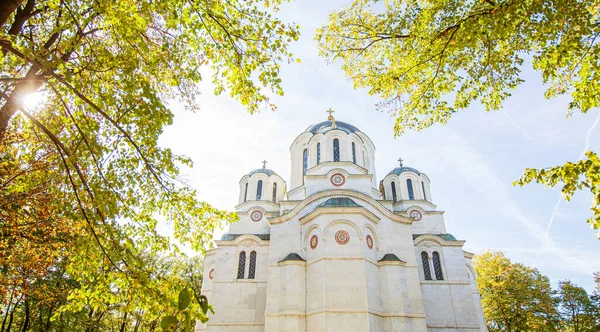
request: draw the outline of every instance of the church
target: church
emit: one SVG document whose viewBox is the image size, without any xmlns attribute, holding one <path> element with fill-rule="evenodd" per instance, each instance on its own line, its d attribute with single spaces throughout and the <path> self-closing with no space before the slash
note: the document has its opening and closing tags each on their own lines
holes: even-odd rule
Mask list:
<svg viewBox="0 0 600 332">
<path fill-rule="evenodd" d="M 463 250 L 464 242 L 446 231 L 443 212 L 436 210 L 428 176 L 417 169 L 401 165 L 388 172 L 379 183 L 375 173 L 375 146 L 368 136 L 353 125 L 335 119 L 330 112 L 328 120 L 310 126 L 291 143 L 291 176 L 289 184 L 274 171 L 263 166 L 244 175 L 239 182 L 239 203 L 236 207 L 239 219 L 205 256 L 202 292 L 214 307 L 214 313 L 206 324 L 197 323 L 196 331 L 221 332 L 261 332 L 432 331 L 487 331 L 472 264 L 473 254 Z"/>
</svg>

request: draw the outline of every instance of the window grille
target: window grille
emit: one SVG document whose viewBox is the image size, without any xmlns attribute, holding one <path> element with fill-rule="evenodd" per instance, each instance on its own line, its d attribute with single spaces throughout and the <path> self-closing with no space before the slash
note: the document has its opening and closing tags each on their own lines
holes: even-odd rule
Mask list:
<svg viewBox="0 0 600 332">
<path fill-rule="evenodd" d="M 421 255 L 423 269 L 425 280 L 432 280 L 431 272 L 429 262 L 428 252 L 422 252 Z"/>
<path fill-rule="evenodd" d="M 423 196 L 424 200 L 428 200 L 427 199 L 425 188 L 423 180 L 421 183 L 422 184 Z"/>
<path fill-rule="evenodd" d="M 248 183 L 246 183 L 245 188 L 244 198 L 244 202 L 248 201 L 247 200 L 248 187 Z"/>
<path fill-rule="evenodd" d="M 432 256 L 433 260 L 434 269 L 436 280 L 444 280 L 443 277 L 442 269 L 441 264 L 440 257 L 438 252 L 433 252 Z"/>
<path fill-rule="evenodd" d="M 263 183 L 262 180 L 259 180 L 257 184 L 257 187 L 256 200 L 261 200 L 262 196 L 262 187 Z"/>
<path fill-rule="evenodd" d="M 339 162 L 340 160 L 339 139 L 334 139 L 333 142 L 333 156 L 334 162 Z"/>
<path fill-rule="evenodd" d="M 413 190 L 412 181 L 411 179 L 407 179 L 407 186 L 408 190 L 409 200 L 414 200 L 414 194 Z"/>
<path fill-rule="evenodd" d="M 250 254 L 250 259 L 249 272 L 248 279 L 253 279 L 255 278 L 256 264 L 256 255 L 257 255 L 255 251 L 252 251 Z"/>
<path fill-rule="evenodd" d="M 355 144 L 356 143 L 352 142 L 352 157 L 353 163 L 357 164 L 356 163 L 356 149 Z"/>
<path fill-rule="evenodd" d="M 320 164 L 321 158 L 321 154 L 320 143 L 321 142 L 317 143 L 317 164 Z"/>
<path fill-rule="evenodd" d="M 392 193 L 392 197 L 394 202 L 398 201 L 397 200 L 397 195 L 396 190 L 395 183 L 393 180 L 391 183 Z"/>
<path fill-rule="evenodd" d="M 308 166 L 308 150 L 306 149 L 304 149 L 303 154 L 303 175 L 306 175 L 307 170 Z"/>
<path fill-rule="evenodd" d="M 276 200 L 277 192 L 277 183 L 273 183 L 273 187 L 272 200 L 274 202 L 276 202 L 277 198 Z"/>
<path fill-rule="evenodd" d="M 246 254 L 243 250 L 239 255 L 238 273 L 237 278 L 239 279 L 244 279 L 245 269 Z"/>
</svg>

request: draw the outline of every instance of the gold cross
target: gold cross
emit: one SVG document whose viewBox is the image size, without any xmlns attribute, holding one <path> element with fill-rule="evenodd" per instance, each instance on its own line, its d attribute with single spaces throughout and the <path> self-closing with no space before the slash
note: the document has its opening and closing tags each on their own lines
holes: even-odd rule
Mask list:
<svg viewBox="0 0 600 332">
<path fill-rule="evenodd" d="M 328 112 L 329 113 L 329 117 L 332 117 L 332 113 L 335 111 L 330 108 L 325 112 Z"/>
<path fill-rule="evenodd" d="M 269 162 L 265 160 L 262 161 L 263 165 L 263 169 L 266 168 L 266 164 Z"/>
</svg>

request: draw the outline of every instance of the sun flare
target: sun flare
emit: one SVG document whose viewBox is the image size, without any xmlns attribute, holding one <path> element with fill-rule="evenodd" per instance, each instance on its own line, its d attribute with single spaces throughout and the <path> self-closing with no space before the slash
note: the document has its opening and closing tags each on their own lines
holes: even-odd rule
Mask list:
<svg viewBox="0 0 600 332">
<path fill-rule="evenodd" d="M 46 98 L 45 94 L 41 91 L 35 91 L 37 92 L 28 93 L 23 95 L 21 99 L 23 99 L 21 101 L 23 105 L 27 109 L 34 109 L 38 107 L 42 104 L 43 104 Z"/>
</svg>

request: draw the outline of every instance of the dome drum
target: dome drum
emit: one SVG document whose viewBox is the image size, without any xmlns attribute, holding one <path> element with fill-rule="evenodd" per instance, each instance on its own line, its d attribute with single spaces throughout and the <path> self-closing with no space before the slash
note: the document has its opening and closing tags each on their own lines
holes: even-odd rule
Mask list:
<svg viewBox="0 0 600 332">
<path fill-rule="evenodd" d="M 411 167 L 397 167 L 386 175 L 386 177 L 380 182 L 380 188 L 385 200 L 390 200 L 395 202 L 400 201 L 422 200 L 431 202 L 430 183 L 429 179 L 425 174 L 420 172 L 416 169 Z"/>
<path fill-rule="evenodd" d="M 349 162 L 359 166 L 364 169 L 370 174 L 375 174 L 375 166 L 374 162 L 375 146 L 367 136 L 354 126 L 341 121 L 325 121 L 308 127 L 306 131 L 297 137 L 290 148 L 291 156 L 291 189 L 296 188 L 305 184 L 304 176 L 307 175 L 308 170 L 325 162 Z"/>
<path fill-rule="evenodd" d="M 239 204 L 249 201 L 268 201 L 276 203 L 285 198 L 286 188 L 286 183 L 280 176 L 270 169 L 266 168 L 260 168 L 262 169 L 257 169 L 244 176 L 240 181 L 240 185 Z"/>
</svg>

